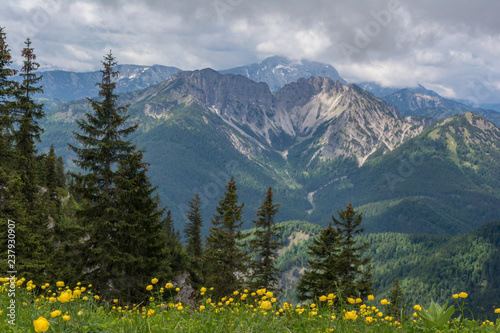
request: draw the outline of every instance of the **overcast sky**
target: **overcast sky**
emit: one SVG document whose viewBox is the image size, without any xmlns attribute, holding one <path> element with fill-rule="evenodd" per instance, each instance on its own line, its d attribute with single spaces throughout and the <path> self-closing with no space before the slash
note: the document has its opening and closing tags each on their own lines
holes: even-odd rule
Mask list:
<svg viewBox="0 0 500 333">
<path fill-rule="evenodd" d="M 100 69 L 102 57 L 111 49 L 120 64 L 163 65 L 175 66 L 185 70 L 206 68 L 225 69 L 260 61 L 272 55 L 280 55 L 295 59 L 305 58 L 333 65 L 348 82 L 375 81 L 386 86 L 405 87 L 419 83 L 445 96 L 467 99 L 475 103 L 500 102 L 500 0 L 375 0 L 371 1 L 325 0 L 152 0 L 145 1 L 91 0 L 0 0 L 0 26 L 5 27 L 8 42 L 16 61 L 20 61 L 19 53 L 26 37 L 30 37 L 40 65 L 76 71 L 87 71 Z"/>
</svg>

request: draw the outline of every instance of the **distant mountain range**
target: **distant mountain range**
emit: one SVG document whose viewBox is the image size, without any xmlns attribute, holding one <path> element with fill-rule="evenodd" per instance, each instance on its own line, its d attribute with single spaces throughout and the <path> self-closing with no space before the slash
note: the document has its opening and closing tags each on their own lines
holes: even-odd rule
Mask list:
<svg viewBox="0 0 500 333">
<path fill-rule="evenodd" d="M 34 97 L 39 97 L 63 101 L 67 101 L 83 99 L 87 97 L 97 97 L 99 90 L 96 83 L 101 81 L 102 75 L 100 71 L 88 72 L 73 72 L 60 70 L 50 71 L 42 71 L 37 74 L 42 75 L 43 94 L 38 94 Z M 180 71 L 178 68 L 158 65 L 150 66 L 126 65 L 117 65 L 115 69 L 119 72 L 116 90 L 117 94 L 143 89 L 168 79 L 174 74 Z"/>
<path fill-rule="evenodd" d="M 246 77 L 256 82 L 263 82 L 267 83 L 271 91 L 275 92 L 287 84 L 294 82 L 301 78 L 318 77 L 318 76 L 331 78 L 334 81 L 338 81 L 344 84 L 347 83 L 338 73 L 333 66 L 326 64 L 307 60 L 295 61 L 289 59 L 285 57 L 276 56 L 267 58 L 261 62 L 248 65 L 220 71 L 219 72 L 223 74 L 238 74 Z"/>
<path fill-rule="evenodd" d="M 151 164 L 150 171 L 153 183 L 158 185 L 161 201 L 173 211 L 177 229 L 183 229 L 183 213 L 188 202 L 196 192 L 200 193 L 206 228 L 230 175 L 236 176 L 241 201 L 245 202 L 245 226 L 250 228 L 257 208 L 263 201 L 266 187 L 273 186 L 276 202 L 281 204 L 278 220 L 300 219 L 326 225 L 335 211 L 352 202 L 365 216 L 364 223 L 368 232 L 391 231 L 409 233 L 461 233 L 498 218 L 500 212 L 500 129 L 481 116 L 467 112 L 444 119 L 427 122 L 414 115 L 405 117 L 398 108 L 354 85 L 347 85 L 327 77 L 301 78 L 272 93 L 268 83 L 258 83 L 241 75 L 220 73 L 210 69 L 178 72 L 169 79 L 144 89 L 123 94 L 119 98 L 120 105 L 129 105 L 130 122 L 142 124 L 132 139 L 142 148 L 146 148 L 145 159 Z M 66 148 L 68 142 L 74 142 L 72 131 L 77 131 L 74 120 L 90 109 L 86 101 L 71 101 L 63 104 L 51 111 L 44 123 L 43 149 L 54 143 L 57 154 L 63 155 L 68 166 L 72 166 L 72 157 Z M 438 105 L 436 100 L 434 104 L 414 103 L 410 95 L 402 95 L 410 106 Z M 437 98 L 434 94 L 422 90 L 414 93 Z"/>
</svg>

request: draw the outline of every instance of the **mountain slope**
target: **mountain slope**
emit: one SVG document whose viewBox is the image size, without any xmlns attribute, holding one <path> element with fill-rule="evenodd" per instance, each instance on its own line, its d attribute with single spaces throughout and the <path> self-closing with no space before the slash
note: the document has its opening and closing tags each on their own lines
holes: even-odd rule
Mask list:
<svg viewBox="0 0 500 333">
<path fill-rule="evenodd" d="M 223 74 L 238 74 L 246 77 L 256 82 L 263 82 L 267 83 L 272 91 L 277 91 L 287 84 L 294 82 L 301 78 L 318 77 L 316 76 L 328 77 L 335 81 L 337 80 L 346 85 L 346 81 L 341 77 L 333 66 L 317 62 L 307 60 L 293 61 L 285 57 L 275 56 L 265 59 L 261 62 L 239 67 L 219 71 Z"/>
<path fill-rule="evenodd" d="M 427 117 L 435 119 L 442 119 L 467 112 L 473 112 L 482 116 L 499 126 L 500 126 L 500 113 L 491 110 L 487 110 L 476 108 L 448 99 L 444 98 L 435 92 L 427 89 L 420 85 L 416 88 L 408 88 L 400 90 L 385 96 L 381 97 L 384 101 L 397 107 L 403 116 L 411 116 L 415 115 Z"/>
<path fill-rule="evenodd" d="M 102 75 L 99 71 L 91 72 L 72 72 L 58 70 L 54 71 L 47 71 L 38 73 L 43 77 L 42 82 L 44 93 L 35 95 L 35 97 L 40 97 L 65 101 L 77 100 L 89 97 L 93 98 L 98 95 L 99 89 L 96 85 L 96 82 L 100 82 Z M 119 65 L 115 68 L 120 72 L 117 81 L 116 93 L 123 93 L 146 88 L 151 85 L 167 80 L 174 74 L 181 70 L 177 68 L 157 65 L 151 66 L 125 65 Z"/>
<path fill-rule="evenodd" d="M 466 113 L 442 121 L 427 129 L 423 133 L 384 155 L 372 157 L 358 170 L 346 170 L 344 174 L 323 178 L 322 184 L 326 184 L 316 190 L 309 188 L 310 193 L 314 191 L 315 208 L 311 213 L 310 220 L 317 220 L 334 213 L 336 209 L 329 208 L 329 204 L 337 202 L 351 202 L 365 211 L 366 221 L 366 231 L 371 232 L 390 231 L 394 232 L 452 234 L 463 233 L 489 221 L 496 220 L 500 214 L 500 150 L 500 130 L 494 125 L 478 115 Z M 343 179 L 330 183 L 332 179 L 344 175 Z M 328 219 L 323 219 L 322 224 L 326 224 Z"/>
<path fill-rule="evenodd" d="M 119 105 L 129 105 L 130 122 L 142 125 L 132 138 L 141 148 L 146 148 L 145 159 L 151 163 L 152 182 L 158 185 L 162 202 L 173 210 L 177 228 L 183 228 L 183 208 L 197 191 L 202 195 L 206 224 L 231 175 L 235 176 L 240 188 L 241 200 L 246 202 L 245 221 L 250 226 L 254 213 L 263 200 L 262 189 L 272 186 L 278 203 L 282 204 L 280 219 L 306 219 L 322 225 L 327 224 L 332 213 L 350 203 L 367 209 L 366 224 L 369 232 L 385 231 L 443 233 L 461 233 L 500 216 L 499 182 L 498 129 L 483 118 L 472 114 L 461 115 L 436 124 L 429 128 L 406 121 L 396 108 L 353 85 L 345 85 L 327 78 L 300 79 L 272 94 L 265 83 L 256 83 L 240 75 L 228 74 L 224 75 L 209 69 L 198 71 L 180 72 L 168 80 L 142 90 L 124 94 L 119 99 Z M 66 142 L 74 142 L 71 131 L 77 130 L 74 121 L 90 107 L 84 102 L 67 102 L 47 117 L 43 139 L 47 149 L 52 142 L 70 167 L 72 157 L 66 148 Z M 469 136 L 465 141 L 461 139 L 467 132 Z"/>
</svg>

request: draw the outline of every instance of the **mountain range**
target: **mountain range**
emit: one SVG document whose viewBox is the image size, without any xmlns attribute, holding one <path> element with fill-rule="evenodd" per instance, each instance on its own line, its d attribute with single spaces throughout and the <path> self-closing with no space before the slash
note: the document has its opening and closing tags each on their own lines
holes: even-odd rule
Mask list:
<svg viewBox="0 0 500 333">
<path fill-rule="evenodd" d="M 429 107 L 442 107 L 437 102 L 412 104 L 411 94 L 401 95 L 399 108 L 353 84 L 349 85 L 329 77 L 313 76 L 298 79 L 273 90 L 270 83 L 254 81 L 243 75 L 205 70 L 179 71 L 168 79 L 142 89 L 120 94 L 119 105 L 127 105 L 131 123 L 140 123 L 139 130 L 130 138 L 141 148 L 146 148 L 145 158 L 150 164 L 151 181 L 158 185 L 161 202 L 173 211 L 176 228 L 183 229 L 186 205 L 196 192 L 200 193 L 206 228 L 230 176 L 235 176 L 241 201 L 245 203 L 245 227 L 250 227 L 255 213 L 264 198 L 267 187 L 273 186 L 276 202 L 281 204 L 278 220 L 303 219 L 325 226 L 335 211 L 351 203 L 365 214 L 364 224 L 369 232 L 391 231 L 409 233 L 458 234 L 500 217 L 500 152 L 500 129 L 483 117 L 452 105 L 457 110 L 453 116 L 443 119 L 443 114 L 430 119 L 414 111 Z M 72 156 L 66 148 L 68 142 L 74 142 L 72 131 L 78 131 L 74 120 L 90 110 L 87 101 L 70 101 L 55 107 L 44 121 L 43 150 L 53 142 L 58 155 L 63 155 L 68 167 L 72 167 Z M 423 88 L 412 93 L 438 98 Z M 122 77 L 123 82 L 143 82 L 140 74 L 133 79 Z M 403 99 L 408 102 L 410 113 L 403 108 Z"/>
</svg>

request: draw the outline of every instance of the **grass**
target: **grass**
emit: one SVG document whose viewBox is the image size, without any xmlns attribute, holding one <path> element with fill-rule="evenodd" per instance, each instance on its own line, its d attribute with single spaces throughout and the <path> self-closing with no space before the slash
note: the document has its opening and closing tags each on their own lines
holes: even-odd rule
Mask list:
<svg viewBox="0 0 500 333">
<path fill-rule="evenodd" d="M 175 286 L 169 283 L 162 287 L 155 278 L 146 288 L 151 294 L 148 304 L 122 304 L 120 300 L 106 300 L 93 293 L 91 285 L 84 286 L 80 284 L 71 289 L 60 281 L 55 285 L 36 286 L 32 282 L 21 279 L 15 281 L 15 297 L 8 278 L 3 278 L 0 293 L 0 332 L 7 332 L 158 332 L 361 332 L 498 332 L 500 328 L 500 320 L 492 321 L 486 320 L 479 322 L 467 319 L 463 320 L 467 294 L 463 293 L 452 295 L 456 305 L 442 307 L 432 302 L 428 309 L 416 305 L 399 319 L 388 315 L 391 305 L 386 299 L 376 303 L 370 295 L 367 300 L 348 298 L 343 304 L 334 294 L 324 295 L 314 300 L 300 304 L 283 303 L 276 299 L 272 293 L 263 289 L 254 291 L 242 290 L 217 300 L 210 298 L 211 291 L 203 287 L 198 293 L 200 298 L 195 302 L 184 304 L 173 300 L 176 293 Z M 11 312 L 8 307 L 14 299 L 16 311 Z M 448 319 L 455 313 L 455 319 Z M 16 321 L 12 321 L 12 312 Z"/>
</svg>

